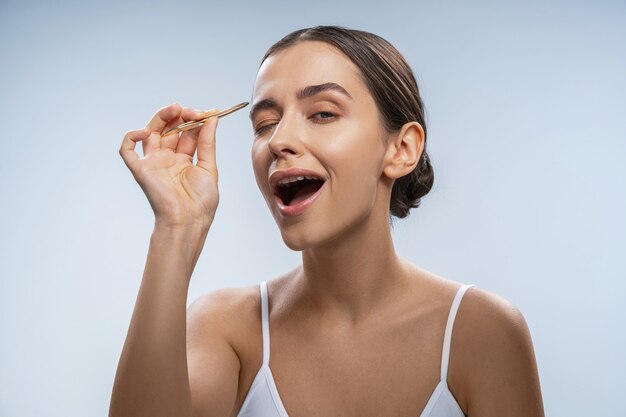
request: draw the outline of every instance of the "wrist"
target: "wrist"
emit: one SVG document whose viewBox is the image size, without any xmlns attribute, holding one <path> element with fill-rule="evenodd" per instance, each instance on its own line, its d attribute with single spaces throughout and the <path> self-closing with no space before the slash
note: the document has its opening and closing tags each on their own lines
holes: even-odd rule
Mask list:
<svg viewBox="0 0 626 417">
<path fill-rule="evenodd" d="M 174 245 L 181 248 L 187 248 L 192 250 L 196 248 L 201 249 L 204 243 L 209 230 L 209 224 L 203 222 L 183 224 L 172 224 L 168 222 L 157 221 L 155 223 L 152 235 L 152 240 L 166 241 L 170 245 Z"/>
<path fill-rule="evenodd" d="M 207 226 L 196 225 L 192 226 L 188 225 L 184 227 L 160 223 L 156 223 L 150 240 L 150 250 L 161 256 L 166 256 L 169 262 L 183 262 L 179 265 L 185 269 L 189 279 L 204 246 L 209 227 Z"/>
<path fill-rule="evenodd" d="M 187 220 L 189 219 L 182 220 L 160 217 L 156 216 L 155 219 L 155 229 L 166 231 L 179 234 L 192 233 L 202 233 L 208 231 L 212 222 L 212 219 L 199 219 Z"/>
</svg>

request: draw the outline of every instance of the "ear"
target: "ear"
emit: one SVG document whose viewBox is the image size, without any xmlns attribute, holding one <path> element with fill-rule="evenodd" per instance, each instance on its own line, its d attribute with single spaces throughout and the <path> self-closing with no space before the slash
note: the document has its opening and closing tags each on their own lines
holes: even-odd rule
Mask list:
<svg viewBox="0 0 626 417">
<path fill-rule="evenodd" d="M 403 125 L 399 132 L 391 134 L 388 139 L 388 146 L 384 161 L 383 171 L 388 178 L 395 179 L 405 176 L 414 170 L 418 163 L 424 148 L 425 140 L 425 136 L 423 128 L 418 122 L 413 121 Z"/>
</svg>

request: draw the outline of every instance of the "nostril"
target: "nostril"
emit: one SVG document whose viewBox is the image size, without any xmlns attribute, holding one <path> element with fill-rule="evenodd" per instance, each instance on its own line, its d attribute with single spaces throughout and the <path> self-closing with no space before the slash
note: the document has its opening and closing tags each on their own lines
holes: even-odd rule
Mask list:
<svg viewBox="0 0 626 417">
<path fill-rule="evenodd" d="M 288 147 L 283 147 L 283 148 L 279 150 L 279 148 L 274 149 L 271 147 L 269 147 L 270 154 L 275 158 L 272 159 L 276 160 L 281 157 L 281 155 L 289 154 L 290 155 L 297 155 L 297 152 Z"/>
</svg>

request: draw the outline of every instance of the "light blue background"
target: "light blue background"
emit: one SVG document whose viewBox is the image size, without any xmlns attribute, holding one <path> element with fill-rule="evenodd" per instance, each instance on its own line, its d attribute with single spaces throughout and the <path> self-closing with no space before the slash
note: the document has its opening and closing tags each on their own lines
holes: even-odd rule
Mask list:
<svg viewBox="0 0 626 417">
<path fill-rule="evenodd" d="M 399 255 L 446 278 L 477 285 L 509 299 L 523 311 L 533 336 L 547 415 L 557 417 L 617 415 L 623 413 L 626 267 L 625 81 L 626 5 L 622 2 L 362 2 L 185 3 L 164 2 L 34 3 L 3 0 L 0 4 L 0 258 L 0 416 L 106 416 L 114 376 L 139 286 L 153 222 L 151 207 L 117 152 L 125 131 L 143 127 L 157 108 L 175 101 L 200 108 L 225 107 L 249 100 L 258 64 L 267 47 L 292 30 L 319 24 L 337 24 L 378 33 L 394 44 L 413 66 L 426 104 L 429 130 L 428 145 L 437 181 L 421 207 L 395 226 L 394 239 Z M 300 254 L 287 249 L 256 185 L 250 159 L 252 131 L 246 109 L 219 121 L 217 155 L 220 172 L 220 206 L 191 284 L 189 302 L 212 289 L 256 283 L 290 269 L 300 261 Z"/>
</svg>

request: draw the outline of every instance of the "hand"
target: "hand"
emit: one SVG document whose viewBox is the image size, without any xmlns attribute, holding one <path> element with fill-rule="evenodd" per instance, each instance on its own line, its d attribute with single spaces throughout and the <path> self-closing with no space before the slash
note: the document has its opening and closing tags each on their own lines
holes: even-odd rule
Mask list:
<svg viewBox="0 0 626 417">
<path fill-rule="evenodd" d="M 145 128 L 127 132 L 122 142 L 119 153 L 146 195 L 154 212 L 156 223 L 174 227 L 200 226 L 209 227 L 212 223 L 219 201 L 218 180 L 215 151 L 216 130 L 218 122 L 217 117 L 212 117 L 201 127 L 181 133 L 174 132 L 162 137 L 161 133 L 169 128 L 188 121 L 199 119 L 201 111 L 183 107 L 177 102 L 158 110 Z M 140 157 L 135 150 L 136 143 L 142 141 L 144 157 Z M 197 164 L 193 165 L 193 156 L 197 149 L 198 153 Z"/>
</svg>

